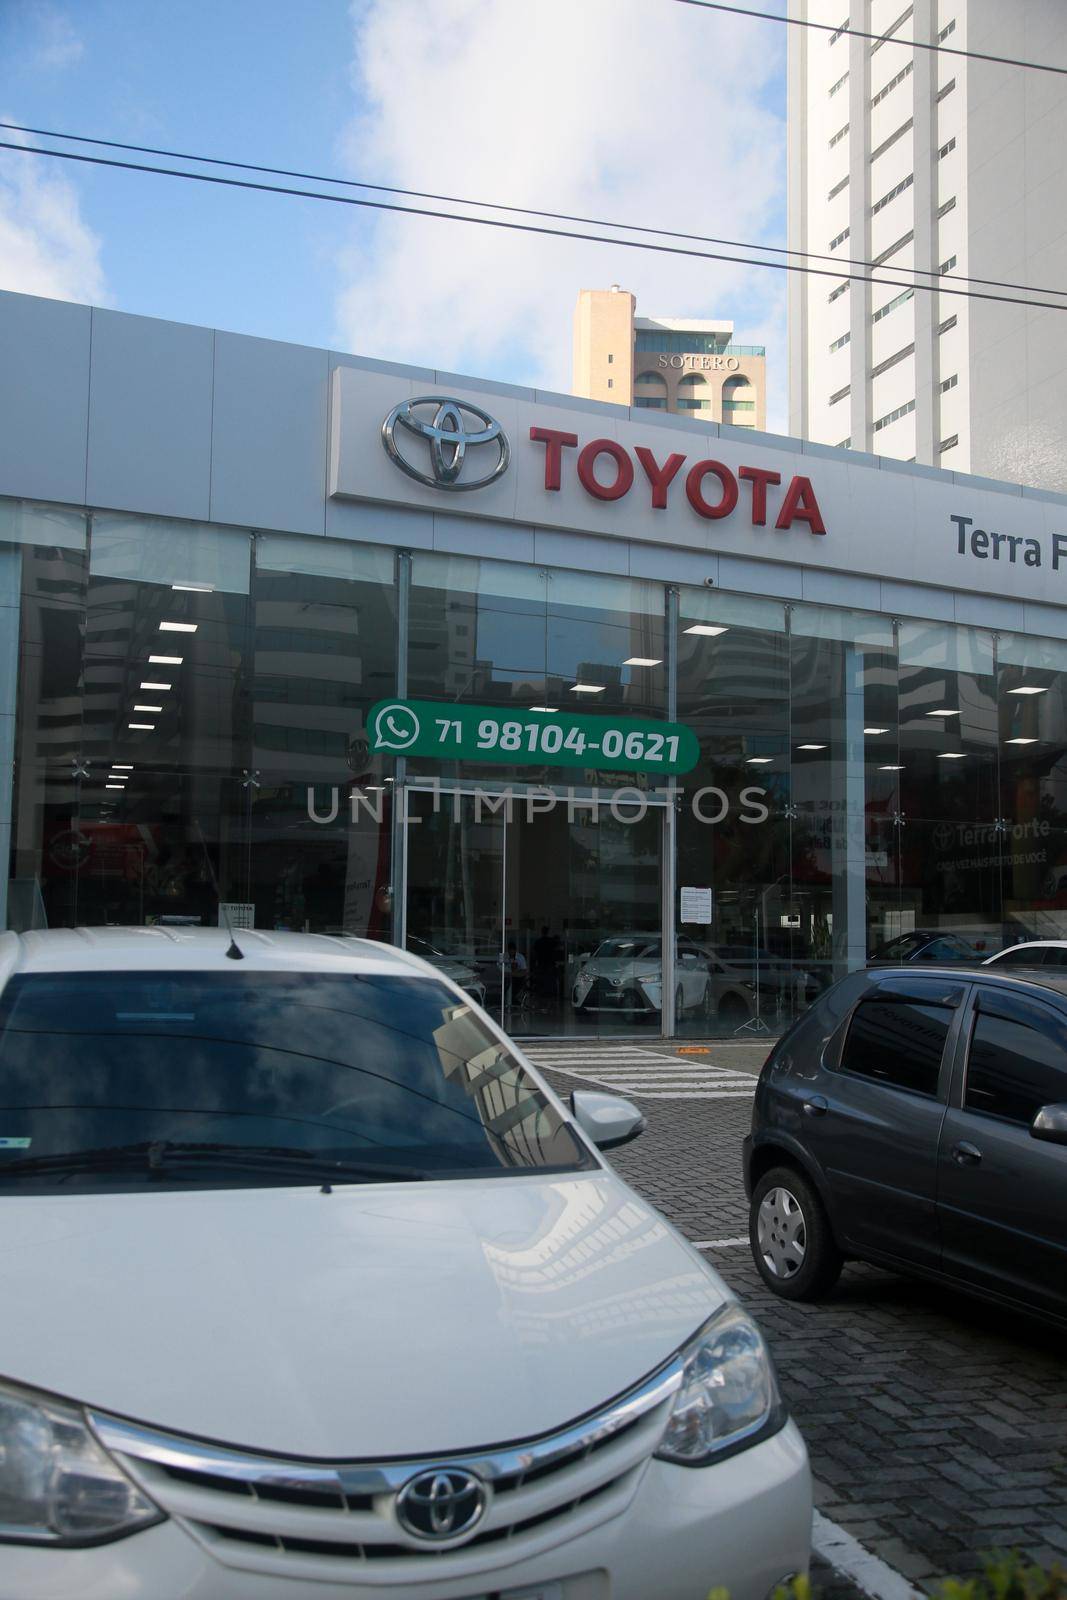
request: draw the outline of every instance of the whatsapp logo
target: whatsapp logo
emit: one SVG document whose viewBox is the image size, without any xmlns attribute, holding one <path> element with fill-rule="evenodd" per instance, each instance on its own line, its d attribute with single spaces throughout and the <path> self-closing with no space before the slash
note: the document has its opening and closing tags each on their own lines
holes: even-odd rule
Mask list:
<svg viewBox="0 0 1067 1600">
<path fill-rule="evenodd" d="M 375 713 L 372 726 L 375 751 L 388 751 L 401 752 L 410 748 L 419 738 L 421 726 L 418 716 L 408 705 L 398 702 L 384 704 Z"/>
</svg>

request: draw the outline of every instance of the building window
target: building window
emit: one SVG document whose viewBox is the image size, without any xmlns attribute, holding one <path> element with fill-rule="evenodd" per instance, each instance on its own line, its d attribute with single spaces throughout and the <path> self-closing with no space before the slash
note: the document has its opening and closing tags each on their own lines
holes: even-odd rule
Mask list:
<svg viewBox="0 0 1067 1600">
<path fill-rule="evenodd" d="M 834 97 L 845 84 L 848 80 L 850 74 L 846 71 L 829 89 L 829 97 Z"/>
<path fill-rule="evenodd" d="M 828 193 L 828 200 L 831 200 L 843 191 L 849 184 L 849 175 L 846 174 Z"/>
<path fill-rule="evenodd" d="M 734 412 L 755 410 L 754 391 L 749 380 L 746 376 L 739 374 L 726 379 L 722 387 L 722 412 L 724 421 L 728 421 Z"/>
<path fill-rule="evenodd" d="M 851 435 L 849 437 L 841 441 L 835 448 L 847 449 L 851 447 Z"/>
<path fill-rule="evenodd" d="M 828 303 L 832 303 L 850 288 L 850 280 L 845 280 L 829 293 Z"/>
<path fill-rule="evenodd" d="M 711 410 L 712 404 L 707 381 L 699 374 L 690 373 L 680 379 L 678 387 L 680 392 L 677 401 L 677 410 Z"/>
<path fill-rule="evenodd" d="M 940 382 L 940 392 L 944 393 L 958 385 L 958 374 L 954 374 Z"/>
<path fill-rule="evenodd" d="M 939 159 L 945 158 L 956 146 L 956 139 L 954 135 L 943 145 L 938 150 Z"/>
<path fill-rule="evenodd" d="M 850 385 L 846 385 L 830 396 L 829 403 L 831 406 L 837 403 L 850 394 Z"/>
<path fill-rule="evenodd" d="M 635 408 L 644 409 L 654 409 L 667 410 L 667 405 L 666 399 L 661 397 L 635 396 L 633 404 Z"/>
<path fill-rule="evenodd" d="M 873 368 L 869 376 L 874 379 L 909 357 L 914 354 L 916 344 L 911 343 Z"/>
<path fill-rule="evenodd" d="M 871 109 L 881 102 L 889 93 L 909 76 L 913 69 L 913 65 L 910 61 L 906 66 L 887 82 L 885 86 L 872 97 L 870 103 Z"/>
<path fill-rule="evenodd" d="M 830 241 L 828 248 L 832 251 L 848 238 L 850 234 L 850 230 L 847 226 L 843 231 Z"/>
<path fill-rule="evenodd" d="M 829 350 L 831 354 L 849 344 L 851 337 L 851 333 L 847 332 L 829 344 Z"/>
<path fill-rule="evenodd" d="M 870 159 L 872 163 L 908 132 L 913 128 L 913 118 L 910 118 L 904 123 L 872 152 Z"/>
<path fill-rule="evenodd" d="M 891 300 L 872 313 L 871 322 L 875 323 L 881 320 L 891 312 L 914 297 L 914 290 L 909 289 Z"/>
<path fill-rule="evenodd" d="M 906 10 L 900 15 L 870 48 L 870 55 L 876 53 L 887 40 L 893 37 L 896 32 L 913 14 L 913 6 L 908 6 Z"/>
<path fill-rule="evenodd" d="M 872 433 L 880 431 L 895 421 L 915 411 L 916 403 L 914 399 L 904 405 L 893 410 L 874 422 L 872 426 Z"/>
<path fill-rule="evenodd" d="M 829 141 L 828 148 L 832 148 L 837 145 L 840 141 L 846 137 L 849 131 L 849 123 L 847 123 L 835 133 Z"/>
<path fill-rule="evenodd" d="M 939 207 L 937 214 L 939 219 L 943 217 L 955 207 L 957 202 L 955 197 L 951 197 Z"/>
<path fill-rule="evenodd" d="M 877 266 L 882 264 L 899 250 L 914 240 L 914 231 L 910 229 L 907 233 L 874 258 L 872 265 Z"/>
<path fill-rule="evenodd" d="M 911 187 L 914 181 L 914 175 L 910 174 L 902 180 L 870 207 L 872 216 L 883 209 L 894 199 Z"/>
<path fill-rule="evenodd" d="M 956 79 L 952 78 L 940 89 L 936 97 L 939 104 L 944 99 L 956 88 Z"/>
<path fill-rule="evenodd" d="M 954 254 L 940 265 L 939 271 L 942 275 L 951 271 L 957 265 L 957 256 Z"/>
<path fill-rule="evenodd" d="M 848 30 L 849 22 L 848 16 L 831 35 L 829 42 L 831 46 Z"/>
<path fill-rule="evenodd" d="M 957 315 L 953 314 L 947 319 L 940 323 L 938 329 L 938 334 L 942 335 L 957 325 Z"/>
<path fill-rule="evenodd" d="M 955 31 L 956 25 L 955 19 L 952 19 L 938 33 L 938 43 L 943 42 L 951 33 Z"/>
<path fill-rule="evenodd" d="M 613 378 L 607 378 L 607 385 L 608 389 L 612 389 L 614 386 L 614 382 Z"/>
<path fill-rule="evenodd" d="M 609 353 L 607 356 L 607 360 L 608 364 L 613 364 L 614 358 L 613 354 Z"/>
<path fill-rule="evenodd" d="M 957 446 L 959 442 L 959 438 L 958 434 L 953 434 L 939 443 L 939 453 L 944 453 Z"/>
</svg>

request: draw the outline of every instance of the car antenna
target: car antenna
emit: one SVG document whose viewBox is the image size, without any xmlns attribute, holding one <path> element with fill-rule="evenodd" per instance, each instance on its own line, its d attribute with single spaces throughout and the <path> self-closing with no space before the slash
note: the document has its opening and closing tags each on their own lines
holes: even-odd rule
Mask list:
<svg viewBox="0 0 1067 1600">
<path fill-rule="evenodd" d="M 237 960 L 244 959 L 244 954 L 237 944 L 228 905 L 222 898 L 219 883 L 206 844 L 201 826 L 197 817 L 195 824 L 212 884 L 218 899 L 219 908 L 223 916 L 230 943 L 225 953 L 226 958 Z"/>
</svg>

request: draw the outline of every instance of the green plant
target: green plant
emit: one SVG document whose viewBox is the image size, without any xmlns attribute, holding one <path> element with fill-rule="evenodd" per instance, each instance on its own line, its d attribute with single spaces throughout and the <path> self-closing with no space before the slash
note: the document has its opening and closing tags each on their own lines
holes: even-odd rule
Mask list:
<svg viewBox="0 0 1067 1600">
<path fill-rule="evenodd" d="M 931 1590 L 933 1600 L 1067 1600 L 1067 1570 L 1058 1563 L 1047 1569 L 1028 1561 L 1020 1551 L 993 1551 L 981 1556 L 981 1574 L 966 1579 L 946 1578 Z M 775 1589 L 771 1600 L 812 1600 L 813 1592 L 809 1577 L 801 1573 Z M 729 1600 L 729 1591 L 722 1587 L 710 1589 L 708 1600 Z"/>
</svg>

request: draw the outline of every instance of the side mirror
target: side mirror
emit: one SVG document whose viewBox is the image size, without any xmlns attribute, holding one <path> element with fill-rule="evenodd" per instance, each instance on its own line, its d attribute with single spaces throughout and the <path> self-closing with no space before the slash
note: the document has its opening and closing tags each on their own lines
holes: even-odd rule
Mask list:
<svg viewBox="0 0 1067 1600">
<path fill-rule="evenodd" d="M 1034 1117 L 1030 1128 L 1031 1136 L 1036 1139 L 1053 1143 L 1067 1145 L 1067 1104 L 1055 1104 L 1041 1107 Z"/>
<path fill-rule="evenodd" d="M 646 1128 L 646 1119 L 633 1103 L 619 1096 L 596 1091 L 574 1090 L 570 1098 L 571 1110 L 580 1128 L 600 1150 L 606 1150 L 618 1147 L 636 1139 Z"/>
</svg>

